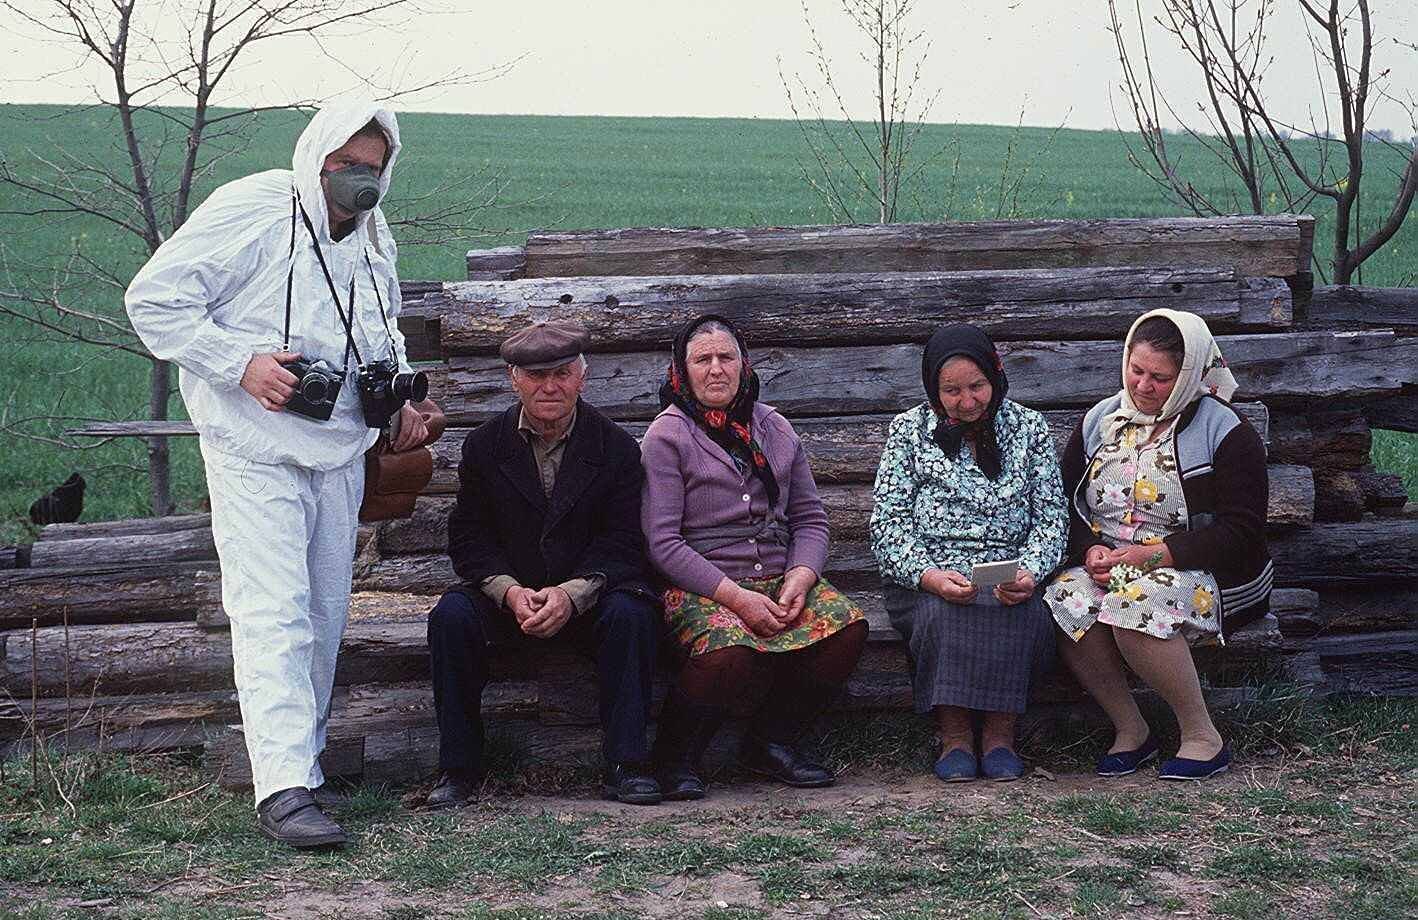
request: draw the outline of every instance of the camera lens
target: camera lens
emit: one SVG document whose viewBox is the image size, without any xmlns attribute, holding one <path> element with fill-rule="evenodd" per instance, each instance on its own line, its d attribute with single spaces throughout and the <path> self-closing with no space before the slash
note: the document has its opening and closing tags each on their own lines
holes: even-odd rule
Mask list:
<svg viewBox="0 0 1418 920">
<path fill-rule="evenodd" d="M 325 400 L 329 393 L 329 383 L 324 377 L 317 374 L 307 373 L 299 383 L 299 392 L 304 399 L 311 402 L 319 402 Z"/>
<path fill-rule="evenodd" d="M 427 375 L 423 372 L 397 373 L 393 378 L 390 385 L 391 391 L 395 398 L 399 400 L 422 401 L 427 397 L 428 389 L 428 382 Z"/>
</svg>

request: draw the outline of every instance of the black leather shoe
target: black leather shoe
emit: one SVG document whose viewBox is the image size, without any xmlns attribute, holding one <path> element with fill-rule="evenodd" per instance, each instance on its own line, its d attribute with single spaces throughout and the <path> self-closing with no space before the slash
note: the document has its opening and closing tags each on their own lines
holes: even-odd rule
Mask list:
<svg viewBox="0 0 1418 920">
<path fill-rule="evenodd" d="M 660 785 L 641 765 L 623 763 L 609 765 L 606 769 L 603 781 L 603 796 L 608 799 L 630 804 L 650 805 L 660 803 L 663 798 Z"/>
<path fill-rule="evenodd" d="M 661 766 L 657 777 L 662 791 L 663 799 L 667 801 L 686 801 L 703 799 L 707 793 L 707 786 L 693 766 L 686 761 Z"/>
<path fill-rule="evenodd" d="M 468 772 L 448 770 L 443 771 L 437 783 L 429 794 L 425 802 L 426 807 L 433 809 L 455 808 L 465 806 L 476 797 L 479 785 L 474 775 Z"/>
<path fill-rule="evenodd" d="M 668 801 L 702 800 L 707 794 L 707 784 L 700 775 L 699 770 L 704 753 L 724 720 L 728 710 L 721 706 L 687 703 L 676 688 L 670 693 L 661 716 L 652 755 L 664 799 Z"/>
<path fill-rule="evenodd" d="M 754 739 L 747 739 L 740 755 L 741 764 L 751 771 L 768 776 L 793 787 L 802 788 L 816 788 L 834 785 L 835 775 L 823 766 L 806 757 L 791 746 Z"/>
<path fill-rule="evenodd" d="M 318 807 L 323 811 L 338 809 L 346 807 L 350 804 L 350 797 L 333 789 L 330 783 L 326 782 L 320 786 L 310 790 Z"/>
<path fill-rule="evenodd" d="M 258 804 L 258 825 L 262 833 L 268 837 L 296 848 L 310 848 L 343 846 L 347 841 L 347 836 L 339 826 L 321 812 L 311 791 L 304 787 L 292 787 L 273 794 Z"/>
</svg>

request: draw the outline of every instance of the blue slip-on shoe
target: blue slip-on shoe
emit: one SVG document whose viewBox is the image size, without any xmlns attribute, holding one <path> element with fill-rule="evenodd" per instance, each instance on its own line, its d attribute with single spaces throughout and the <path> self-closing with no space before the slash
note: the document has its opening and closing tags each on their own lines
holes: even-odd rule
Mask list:
<svg viewBox="0 0 1418 920">
<path fill-rule="evenodd" d="M 1000 782 L 1016 780 L 1024 775 L 1024 764 L 1015 752 L 1009 748 L 1001 746 L 993 749 L 984 755 L 981 762 L 982 772 L 985 778 Z"/>
<path fill-rule="evenodd" d="M 1095 771 L 1097 775 L 1107 777 L 1117 777 L 1134 773 L 1144 764 L 1158 757 L 1159 747 L 1154 737 L 1149 735 L 1148 739 L 1137 749 L 1106 754 L 1097 763 Z"/>
<path fill-rule="evenodd" d="M 1231 759 L 1229 745 L 1224 744 L 1218 754 L 1209 760 L 1204 761 L 1187 758 L 1175 757 L 1163 763 L 1159 769 L 1159 778 L 1171 780 L 1200 780 L 1209 778 L 1228 771 Z"/>
<path fill-rule="evenodd" d="M 955 748 L 937 761 L 934 767 L 934 773 L 941 781 L 949 783 L 956 782 L 969 782 L 977 778 L 978 772 L 977 759 L 973 753 L 961 748 Z"/>
</svg>

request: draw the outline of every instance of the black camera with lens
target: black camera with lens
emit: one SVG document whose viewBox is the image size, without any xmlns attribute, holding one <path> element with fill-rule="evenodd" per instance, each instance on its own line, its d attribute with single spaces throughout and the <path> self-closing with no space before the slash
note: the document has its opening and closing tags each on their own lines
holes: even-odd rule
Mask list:
<svg viewBox="0 0 1418 920">
<path fill-rule="evenodd" d="M 359 367 L 356 380 L 365 422 L 369 428 L 384 428 L 406 401 L 420 402 L 427 397 L 428 389 L 427 375 L 422 372 L 401 373 L 394 361 L 388 359 L 369 362 Z"/>
<path fill-rule="evenodd" d="M 285 405 L 285 409 L 315 420 L 329 421 L 344 379 L 344 370 L 334 366 L 322 359 L 308 360 L 301 357 L 283 366 L 298 378 L 294 392 Z"/>
</svg>

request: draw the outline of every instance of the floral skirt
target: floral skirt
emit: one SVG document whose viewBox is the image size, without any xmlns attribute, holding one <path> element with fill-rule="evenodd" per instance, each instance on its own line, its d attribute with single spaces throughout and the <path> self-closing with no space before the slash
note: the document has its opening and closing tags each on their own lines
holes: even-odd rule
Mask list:
<svg viewBox="0 0 1418 920">
<path fill-rule="evenodd" d="M 738 616 L 711 599 L 673 587 L 663 593 L 666 622 L 677 640 L 693 657 L 730 646 L 746 646 L 762 652 L 787 652 L 807 647 L 864 618 L 864 614 L 858 606 L 824 579 L 820 579 L 808 593 L 803 611 L 791 626 L 775 636 L 765 639 L 756 635 L 744 625 Z M 737 582 L 741 587 L 775 598 L 782 587 L 783 577 L 765 579 L 748 579 Z"/>
<path fill-rule="evenodd" d="M 1205 571 L 1158 568 L 1144 574 L 1114 592 L 1094 582 L 1082 566 L 1064 570 L 1045 589 L 1044 598 L 1060 628 L 1076 642 L 1094 622 L 1140 631 L 1164 640 L 1180 632 L 1189 639 L 1217 634 L 1219 630 L 1217 611 L 1219 591 L 1215 578 Z"/>
</svg>

